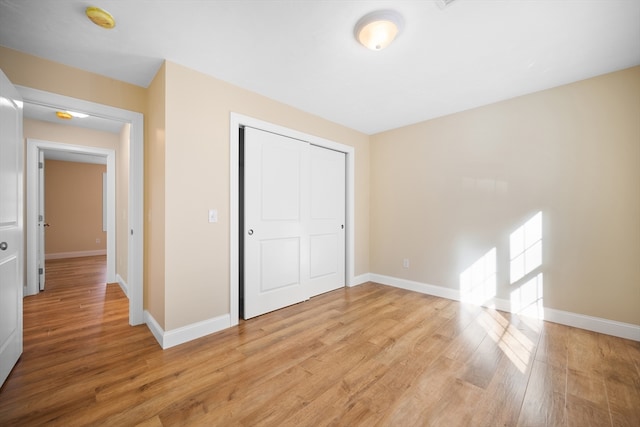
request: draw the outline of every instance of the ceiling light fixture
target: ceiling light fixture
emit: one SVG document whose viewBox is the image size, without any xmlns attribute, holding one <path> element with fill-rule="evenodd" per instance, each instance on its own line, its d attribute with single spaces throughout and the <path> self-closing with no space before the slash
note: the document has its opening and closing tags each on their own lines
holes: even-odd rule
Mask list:
<svg viewBox="0 0 640 427">
<path fill-rule="evenodd" d="M 401 32 L 404 26 L 404 21 L 401 15 L 397 12 L 393 10 L 381 10 L 372 12 L 362 17 L 357 23 L 354 30 L 355 38 L 364 46 L 372 50 L 381 50 L 388 46 Z"/>
<path fill-rule="evenodd" d="M 103 9 L 93 6 L 91 6 L 86 8 L 85 12 L 87 17 L 95 24 L 103 28 L 107 29 L 111 29 L 115 27 L 115 21 L 112 15 L 108 12 Z"/>
<path fill-rule="evenodd" d="M 57 111 L 56 114 L 57 117 L 64 120 L 71 120 L 73 116 L 69 113 L 65 111 Z"/>
<path fill-rule="evenodd" d="M 66 120 L 70 120 L 73 118 L 85 118 L 89 116 L 87 114 L 66 110 L 68 111 L 56 111 L 56 116 L 61 119 Z"/>
</svg>

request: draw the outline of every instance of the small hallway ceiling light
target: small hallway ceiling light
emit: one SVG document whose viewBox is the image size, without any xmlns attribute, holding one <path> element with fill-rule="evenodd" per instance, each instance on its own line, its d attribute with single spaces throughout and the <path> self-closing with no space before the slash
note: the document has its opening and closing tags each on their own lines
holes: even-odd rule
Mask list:
<svg viewBox="0 0 640 427">
<path fill-rule="evenodd" d="M 112 15 L 108 12 L 103 9 L 93 6 L 91 6 L 86 8 L 85 12 L 88 18 L 95 24 L 103 28 L 107 29 L 111 29 L 115 27 L 115 21 Z"/>
<path fill-rule="evenodd" d="M 56 114 L 57 117 L 64 120 L 71 120 L 73 116 L 69 113 L 65 111 L 57 111 Z"/>
<path fill-rule="evenodd" d="M 401 15 L 397 12 L 393 10 L 378 10 L 370 13 L 362 17 L 357 23 L 354 30 L 355 38 L 364 46 L 372 50 L 381 50 L 388 46 L 401 32 L 404 26 L 404 21 Z"/>
<path fill-rule="evenodd" d="M 57 117 L 64 120 L 70 120 L 73 118 L 85 118 L 89 116 L 87 114 L 71 111 L 57 111 L 56 114 Z"/>
</svg>

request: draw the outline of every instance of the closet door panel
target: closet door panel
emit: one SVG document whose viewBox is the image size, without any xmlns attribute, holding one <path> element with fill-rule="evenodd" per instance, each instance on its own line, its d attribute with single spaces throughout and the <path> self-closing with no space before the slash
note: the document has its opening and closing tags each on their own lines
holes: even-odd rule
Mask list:
<svg viewBox="0 0 640 427">
<path fill-rule="evenodd" d="M 309 293 L 313 296 L 345 286 L 345 239 L 346 157 L 344 153 L 311 145 L 310 150 L 310 195 L 311 199 L 309 229 L 310 251 L 310 270 Z"/>
<path fill-rule="evenodd" d="M 308 235 L 309 201 L 309 143 L 251 128 L 245 128 L 244 147 L 245 162 L 244 195 L 244 319 L 251 318 L 308 299 L 309 265 L 309 239 Z"/>
</svg>

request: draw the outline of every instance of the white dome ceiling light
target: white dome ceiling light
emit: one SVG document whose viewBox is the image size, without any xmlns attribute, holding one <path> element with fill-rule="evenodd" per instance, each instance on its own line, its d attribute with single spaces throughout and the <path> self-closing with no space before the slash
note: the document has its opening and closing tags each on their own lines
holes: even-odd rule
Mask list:
<svg viewBox="0 0 640 427">
<path fill-rule="evenodd" d="M 362 17 L 357 23 L 354 30 L 355 38 L 364 46 L 372 50 L 381 50 L 388 46 L 402 31 L 404 26 L 404 21 L 401 15 L 397 12 L 393 10 L 381 10 L 372 12 Z"/>
</svg>

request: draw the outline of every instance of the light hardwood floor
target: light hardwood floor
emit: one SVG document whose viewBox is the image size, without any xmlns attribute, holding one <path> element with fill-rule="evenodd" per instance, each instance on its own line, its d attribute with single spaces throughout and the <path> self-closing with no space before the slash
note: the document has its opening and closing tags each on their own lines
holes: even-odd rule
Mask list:
<svg viewBox="0 0 640 427">
<path fill-rule="evenodd" d="M 224 331 L 163 351 L 145 326 L 129 327 L 127 299 L 116 284 L 104 285 L 104 256 L 47 262 L 48 290 L 24 300 L 24 354 L 0 392 L 0 426 L 60 425 L 159 426 L 318 426 L 322 425 L 367 426 L 640 426 L 640 343 L 517 316 L 371 283 L 318 296 L 306 302 L 256 318 Z"/>
</svg>

